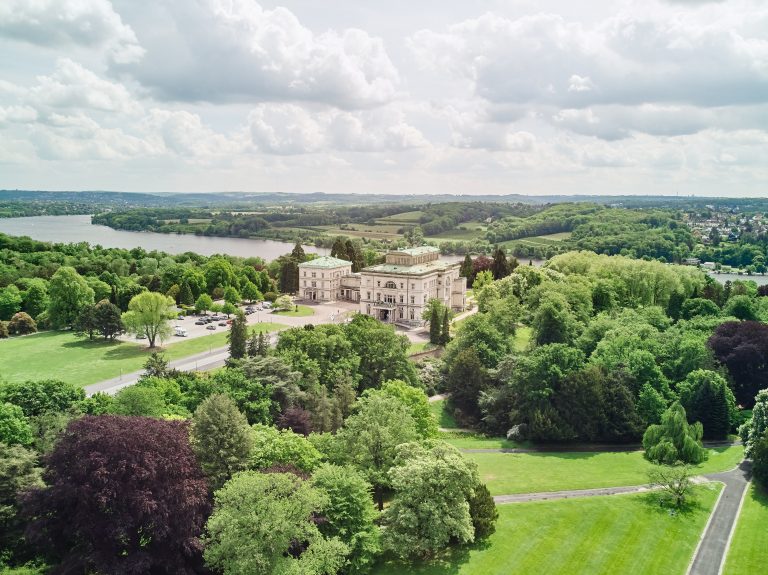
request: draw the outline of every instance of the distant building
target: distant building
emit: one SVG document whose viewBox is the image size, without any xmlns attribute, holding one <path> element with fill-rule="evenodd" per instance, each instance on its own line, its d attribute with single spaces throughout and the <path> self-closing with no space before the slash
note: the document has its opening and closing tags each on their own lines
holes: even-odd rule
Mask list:
<svg viewBox="0 0 768 575">
<path fill-rule="evenodd" d="M 452 310 L 462 311 L 466 304 L 466 278 L 459 276 L 460 262 L 452 263 L 440 260 L 438 248 L 429 246 L 390 251 L 385 255 L 385 263 L 365 268 L 358 273 L 351 273 L 351 262 L 327 256 L 299 264 L 299 292 L 301 297 L 310 301 L 332 301 L 341 299 L 360 303 L 360 312 L 388 323 L 416 324 L 421 322 L 424 309 L 430 299 L 437 299 Z"/>
<path fill-rule="evenodd" d="M 437 299 L 453 310 L 460 311 L 464 309 L 466 304 L 466 279 L 459 275 L 460 263 L 450 263 L 439 259 L 439 249 L 429 246 L 387 252 L 385 259 L 385 263 L 361 269 L 360 300 L 360 312 L 389 323 L 413 324 L 421 322 L 424 309 L 430 299 Z"/>
<path fill-rule="evenodd" d="M 341 289 L 341 279 L 351 275 L 351 262 L 326 255 L 318 258 L 299 264 L 299 293 L 302 298 L 311 301 L 334 301 L 343 297 Z"/>
<path fill-rule="evenodd" d="M 692 265 L 697 266 L 701 263 L 699 258 L 686 258 L 682 262 L 686 265 Z"/>
</svg>

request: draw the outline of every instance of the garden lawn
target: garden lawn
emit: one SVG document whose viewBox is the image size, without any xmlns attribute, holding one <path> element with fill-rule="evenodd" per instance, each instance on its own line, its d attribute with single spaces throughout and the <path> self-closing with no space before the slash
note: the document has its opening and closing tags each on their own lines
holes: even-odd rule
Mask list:
<svg viewBox="0 0 768 575">
<path fill-rule="evenodd" d="M 486 541 L 464 548 L 455 548 L 441 555 L 434 562 L 405 566 L 396 562 L 380 565 L 373 570 L 373 575 L 391 575 L 407 573 L 411 575 L 572 575 L 577 574 L 604 575 L 683 575 L 692 556 L 721 486 L 717 483 L 696 488 L 697 503 L 684 512 L 671 514 L 669 509 L 660 507 L 655 494 L 643 494 L 499 505 L 499 516 L 495 533 Z"/>
<path fill-rule="evenodd" d="M 449 429 L 458 428 L 458 425 L 449 409 L 448 410 L 446 400 L 441 400 L 435 401 L 429 403 L 430 412 L 437 421 L 439 427 Z"/>
<path fill-rule="evenodd" d="M 465 453 L 466 457 L 477 463 L 481 478 L 487 485 L 492 495 L 639 485 L 648 483 L 648 471 L 653 466 L 644 459 L 642 451 L 624 452 L 516 453 Z M 743 458 L 743 446 L 731 446 L 709 450 L 709 460 L 691 469 L 693 474 L 702 474 L 733 469 Z M 455 445 L 462 440 L 450 441 Z"/>
<path fill-rule="evenodd" d="M 128 342 L 106 342 L 102 340 L 89 341 L 70 332 L 55 332 L 51 331 L 23 337 L 0 340 L 0 380 L 19 381 L 42 379 L 59 379 L 81 387 L 142 369 L 151 351 L 163 351 L 167 359 L 171 361 L 227 345 L 226 331 L 207 336 L 181 340 L 175 338 L 162 349 L 150 350 L 144 346 Z M 256 327 L 263 331 L 276 331 L 287 326 L 275 323 L 261 323 Z"/>
<path fill-rule="evenodd" d="M 273 311 L 272 314 L 277 316 L 298 317 L 303 317 L 310 316 L 314 315 L 314 310 L 308 306 L 302 305 L 294 306 L 290 311 Z M 298 310 L 296 309 L 298 306 Z"/>
<path fill-rule="evenodd" d="M 724 575 L 750 575 L 766 572 L 768 561 L 768 532 L 765 527 L 768 523 L 768 493 L 753 483 L 749 486 L 744 502 L 734 533 L 724 570 Z"/>
<path fill-rule="evenodd" d="M 429 342 L 420 342 L 418 343 L 411 343 L 407 351 L 407 355 L 412 355 L 431 350 L 437 346 Z"/>
</svg>

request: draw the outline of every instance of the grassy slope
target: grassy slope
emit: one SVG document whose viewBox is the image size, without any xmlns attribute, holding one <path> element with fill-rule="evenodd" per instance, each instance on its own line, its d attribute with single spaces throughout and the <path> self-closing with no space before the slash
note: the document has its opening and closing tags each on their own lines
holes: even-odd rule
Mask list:
<svg viewBox="0 0 768 575">
<path fill-rule="evenodd" d="M 445 400 L 438 400 L 440 401 L 431 402 L 429 406 L 431 414 L 433 415 L 438 422 L 438 426 L 442 428 L 446 428 L 450 429 L 459 427 L 453 416 L 447 408 Z"/>
<path fill-rule="evenodd" d="M 750 575 L 765 572 L 768 564 L 768 532 L 765 527 L 768 523 L 768 493 L 760 489 L 753 483 L 749 488 L 733 537 L 724 570 L 724 575 Z"/>
<path fill-rule="evenodd" d="M 658 505 L 654 496 L 647 494 L 503 505 L 498 507 L 500 515 L 495 534 L 484 544 L 478 544 L 466 549 L 454 549 L 433 563 L 405 567 L 398 563 L 384 564 L 373 570 L 374 575 L 391 575 L 407 573 L 415 575 L 523 575 L 620 574 L 625 575 L 684 574 L 718 493 L 720 485 L 697 487 L 698 504 L 684 514 L 673 514 Z"/>
<path fill-rule="evenodd" d="M 643 457 L 642 451 L 626 452 L 556 453 L 467 453 L 466 456 L 477 463 L 481 477 L 493 495 L 619 486 L 638 485 L 648 483 L 647 473 L 651 466 Z M 709 460 L 691 470 L 696 474 L 727 470 L 736 466 L 743 457 L 743 449 L 740 445 L 725 448 L 711 449 Z M 461 439 L 449 441 L 457 446 L 468 447 Z M 496 439 L 494 447 L 498 447 L 500 440 Z M 474 440 L 478 448 L 481 440 Z"/>
<path fill-rule="evenodd" d="M 69 332 L 44 332 L 36 335 L 0 341 L 0 377 L 10 381 L 23 381 L 29 379 L 54 378 L 84 386 L 127 373 L 141 369 L 150 352 L 147 347 L 131 343 L 92 341 L 78 337 Z M 181 340 L 175 337 L 163 350 L 170 361 L 226 345 L 226 330 L 213 335 Z M 285 326 L 275 323 L 261 323 L 258 328 L 264 331 L 275 331 Z"/>
</svg>

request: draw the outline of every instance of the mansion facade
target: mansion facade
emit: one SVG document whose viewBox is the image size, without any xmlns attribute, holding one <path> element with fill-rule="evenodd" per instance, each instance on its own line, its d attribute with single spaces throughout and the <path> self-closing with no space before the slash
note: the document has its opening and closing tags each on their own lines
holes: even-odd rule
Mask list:
<svg viewBox="0 0 768 575">
<path fill-rule="evenodd" d="M 429 299 L 437 299 L 454 311 L 464 311 L 466 303 L 466 279 L 459 275 L 460 264 L 440 261 L 438 248 L 429 246 L 391 251 L 386 254 L 384 263 L 364 268 L 358 273 L 351 273 L 351 262 L 327 256 L 299 264 L 299 294 L 303 299 L 311 301 L 325 301 L 344 300 L 360 303 L 360 312 L 388 323 L 419 324 L 422 320 L 422 315 Z"/>
</svg>

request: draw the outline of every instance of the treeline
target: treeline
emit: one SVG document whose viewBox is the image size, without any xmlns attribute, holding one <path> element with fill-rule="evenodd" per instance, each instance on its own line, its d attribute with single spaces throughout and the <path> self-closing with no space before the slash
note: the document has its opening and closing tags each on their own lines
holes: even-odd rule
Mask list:
<svg viewBox="0 0 768 575">
<path fill-rule="evenodd" d="M 0 218 L 10 218 L 25 217 L 47 215 L 77 215 L 90 214 L 103 209 L 90 204 L 62 201 L 0 201 Z"/>
<path fill-rule="evenodd" d="M 28 564 L 30 573 L 69 570 L 92 572 L 307 574 L 367 573 L 381 557 L 420 561 L 453 546 L 475 542 L 493 533 L 497 513 L 488 489 L 480 481 L 477 467 L 453 447 L 437 439 L 437 426 L 423 389 L 431 376 L 420 373 L 406 355 L 410 342 L 387 325 L 360 314 L 347 324 L 288 329 L 274 347 L 264 340 L 214 373 L 177 372 L 158 354 L 149 359 L 140 382 L 111 396 L 99 393 L 87 398 L 81 389 L 56 381 L 0 383 L 0 505 L 0 567 Z"/>
<path fill-rule="evenodd" d="M 638 442 L 649 425 L 659 424 L 663 413 L 677 401 L 683 406 L 691 423 L 702 422 L 705 439 L 725 439 L 744 420 L 736 406 L 750 407 L 766 376 L 764 360 L 768 359 L 768 327 L 760 321 L 768 318 L 768 291 L 748 281 L 721 286 L 694 268 L 668 266 L 656 262 L 582 252 L 558 255 L 543 268 L 519 265 L 508 277 L 475 288 L 479 313 L 465 320 L 443 359 L 444 389 L 452 394 L 451 400 L 460 421 L 495 434 L 508 434 L 510 438 L 557 442 L 581 441 Z M 514 334 L 523 324 L 533 332 L 528 349 L 515 348 Z"/>
</svg>

